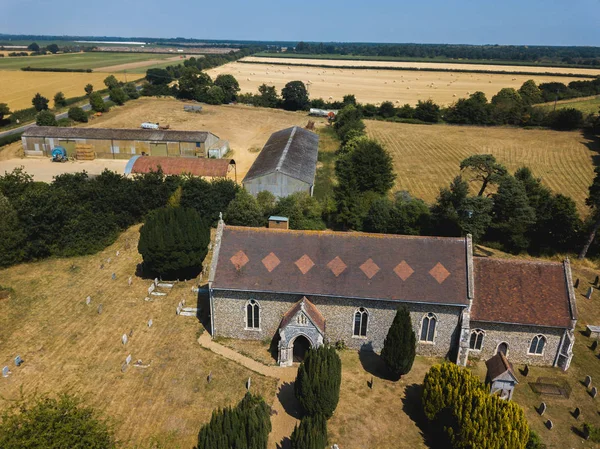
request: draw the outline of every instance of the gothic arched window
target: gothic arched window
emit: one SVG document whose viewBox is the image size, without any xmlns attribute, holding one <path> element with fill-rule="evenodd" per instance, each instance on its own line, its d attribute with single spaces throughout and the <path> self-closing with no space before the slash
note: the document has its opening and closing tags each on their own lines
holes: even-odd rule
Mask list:
<svg viewBox="0 0 600 449">
<path fill-rule="evenodd" d="M 436 316 L 432 313 L 429 313 L 423 317 L 421 328 L 420 341 L 425 342 L 434 342 L 435 331 L 437 320 Z"/>
<path fill-rule="evenodd" d="M 368 319 L 368 312 L 365 308 L 361 307 L 356 310 L 354 317 L 354 329 L 353 334 L 354 336 L 365 337 L 367 333 Z"/>
<path fill-rule="evenodd" d="M 248 329 L 260 329 L 260 307 L 258 303 L 253 299 L 248 301 L 246 308 L 246 321 Z"/>
</svg>

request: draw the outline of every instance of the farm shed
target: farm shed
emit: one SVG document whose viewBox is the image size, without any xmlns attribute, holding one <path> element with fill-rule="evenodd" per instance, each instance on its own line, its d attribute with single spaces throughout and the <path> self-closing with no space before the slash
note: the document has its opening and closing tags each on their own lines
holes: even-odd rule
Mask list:
<svg viewBox="0 0 600 449">
<path fill-rule="evenodd" d="M 61 146 L 65 148 L 69 157 L 75 156 L 75 148 L 77 144 L 91 145 L 97 158 L 114 159 L 128 159 L 133 155 L 143 155 L 177 157 L 208 157 L 208 151 L 221 140 L 212 133 L 204 131 L 190 131 L 106 128 L 33 127 L 26 130 L 22 136 L 22 143 L 26 155 L 39 156 L 50 156 L 52 149 L 57 146 Z"/>
<path fill-rule="evenodd" d="M 166 175 L 181 175 L 186 174 L 201 177 L 226 177 L 233 172 L 235 179 L 236 167 L 236 162 L 232 159 L 187 158 L 152 157 L 154 156 L 139 156 L 135 155 L 130 159 L 125 168 L 125 175 L 149 173 L 151 171 L 157 171 L 159 166 Z"/>
<path fill-rule="evenodd" d="M 277 197 L 284 197 L 296 192 L 308 192 L 312 197 L 316 170 L 319 138 L 317 134 L 299 127 L 296 126 L 278 131 L 272 134 L 253 164 L 242 182 L 244 187 L 249 193 L 256 195 L 261 191 L 269 191 Z"/>
</svg>

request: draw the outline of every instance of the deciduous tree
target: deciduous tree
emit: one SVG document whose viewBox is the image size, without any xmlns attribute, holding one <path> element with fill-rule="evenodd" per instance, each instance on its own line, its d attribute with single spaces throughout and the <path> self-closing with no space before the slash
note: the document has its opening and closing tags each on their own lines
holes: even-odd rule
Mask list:
<svg viewBox="0 0 600 449">
<path fill-rule="evenodd" d="M 215 78 L 214 84 L 222 89 L 224 94 L 224 98 L 220 103 L 229 103 L 235 101 L 238 93 L 240 90 L 239 84 L 237 80 L 233 75 L 227 74 L 220 74 Z"/>
<path fill-rule="evenodd" d="M 39 93 L 38 93 L 32 98 L 32 103 L 34 107 L 38 112 L 40 111 L 47 110 L 48 108 L 49 100 L 45 97 L 44 97 Z"/>
<path fill-rule="evenodd" d="M 51 112 L 47 110 L 44 110 L 39 112 L 36 116 L 36 125 L 39 126 L 58 126 L 58 124 L 55 115 Z"/>
<path fill-rule="evenodd" d="M 504 166 L 497 162 L 494 156 L 490 154 L 479 154 L 470 156 L 463 160 L 460 165 L 460 171 L 466 171 L 473 176 L 469 181 L 481 181 L 482 184 L 477 196 L 482 196 L 489 184 L 496 184 L 508 173 Z"/>
<path fill-rule="evenodd" d="M 309 105 L 309 99 L 306 87 L 302 81 L 292 81 L 287 83 L 282 90 L 283 106 L 284 109 L 294 111 L 307 109 Z"/>
<path fill-rule="evenodd" d="M 103 82 L 108 89 L 114 89 L 119 88 L 121 84 L 120 83 L 114 75 L 109 75 L 109 76 L 105 78 Z"/>
<path fill-rule="evenodd" d="M 55 109 L 62 107 L 65 107 L 67 104 L 66 98 L 62 92 L 57 92 L 54 97 L 54 105 Z"/>
<path fill-rule="evenodd" d="M 10 114 L 10 110 L 7 104 L 5 103 L 0 103 L 0 121 L 2 121 L 3 120 L 5 116 Z"/>
</svg>

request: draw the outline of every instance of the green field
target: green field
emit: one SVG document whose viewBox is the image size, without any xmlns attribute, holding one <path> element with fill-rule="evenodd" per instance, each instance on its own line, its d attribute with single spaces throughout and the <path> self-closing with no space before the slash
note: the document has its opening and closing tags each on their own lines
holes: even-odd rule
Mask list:
<svg viewBox="0 0 600 449">
<path fill-rule="evenodd" d="M 556 109 L 573 108 L 581 110 L 585 114 L 589 114 L 593 113 L 598 114 L 600 110 L 600 96 L 592 96 L 594 97 L 576 98 L 577 99 L 564 100 L 557 102 Z M 538 106 L 546 111 L 550 111 L 554 109 L 554 102 L 549 102 Z"/>
<path fill-rule="evenodd" d="M 174 54 L 136 53 L 91 52 L 84 53 L 73 53 L 41 56 L 19 57 L 8 57 L 0 58 L 0 70 L 18 70 L 24 67 L 30 66 L 34 68 L 57 68 L 80 69 L 95 69 L 108 66 L 145 61 L 155 59 L 173 58 Z"/>
</svg>

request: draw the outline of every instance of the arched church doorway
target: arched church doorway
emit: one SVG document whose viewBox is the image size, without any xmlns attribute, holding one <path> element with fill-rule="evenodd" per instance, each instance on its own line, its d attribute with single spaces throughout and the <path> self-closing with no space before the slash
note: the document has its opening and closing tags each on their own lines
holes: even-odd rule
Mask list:
<svg viewBox="0 0 600 449">
<path fill-rule="evenodd" d="M 503 342 L 499 344 L 497 349 L 497 353 L 501 353 L 506 356 L 507 356 L 508 348 L 508 344 L 505 342 Z"/>
<path fill-rule="evenodd" d="M 299 335 L 293 342 L 293 362 L 303 362 L 306 352 L 310 349 L 311 345 L 310 341 L 303 335 Z"/>
</svg>

